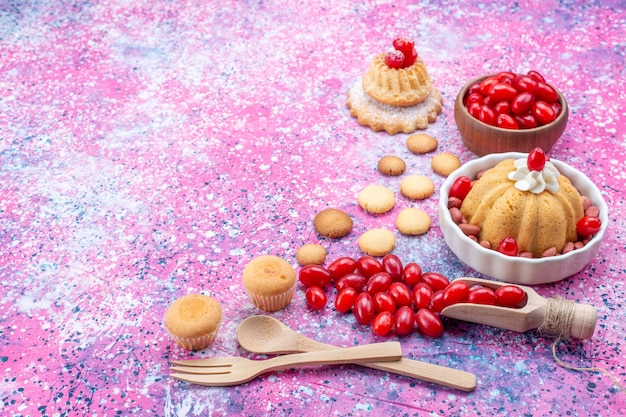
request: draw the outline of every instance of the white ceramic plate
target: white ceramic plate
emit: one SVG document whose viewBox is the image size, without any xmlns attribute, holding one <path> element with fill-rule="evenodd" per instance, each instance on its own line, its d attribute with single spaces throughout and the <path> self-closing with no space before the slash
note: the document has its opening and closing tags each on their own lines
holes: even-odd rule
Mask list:
<svg viewBox="0 0 626 417">
<path fill-rule="evenodd" d="M 562 175 L 568 177 L 581 194 L 587 196 L 600 210 L 601 229 L 583 248 L 561 255 L 545 258 L 527 258 L 507 256 L 495 250 L 487 249 L 465 236 L 452 220 L 447 206 L 449 189 L 456 178 L 465 175 L 473 179 L 478 172 L 492 167 L 501 161 L 510 158 L 516 159 L 528 157 L 525 153 L 510 152 L 506 153 L 492 154 L 470 161 L 452 173 L 443 184 L 440 191 L 439 210 L 439 222 L 446 243 L 459 259 L 480 273 L 501 281 L 525 285 L 543 284 L 559 281 L 579 272 L 597 255 L 608 226 L 608 207 L 596 185 L 584 174 L 562 162 L 554 159 L 550 159 Z"/>
</svg>

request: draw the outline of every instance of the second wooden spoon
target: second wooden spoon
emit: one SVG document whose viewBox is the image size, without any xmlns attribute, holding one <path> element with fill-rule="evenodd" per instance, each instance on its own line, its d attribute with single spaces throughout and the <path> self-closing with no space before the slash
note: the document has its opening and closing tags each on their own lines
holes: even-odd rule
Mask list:
<svg viewBox="0 0 626 417">
<path fill-rule="evenodd" d="M 241 346 L 250 352 L 266 354 L 276 354 L 319 351 L 323 350 L 336 349 L 336 346 L 325 344 L 303 336 L 274 318 L 269 316 L 261 315 L 256 315 L 247 318 L 240 323 L 237 332 L 237 338 Z M 390 362 L 371 362 L 360 365 L 426 381 L 469 392 L 476 389 L 476 375 L 467 372 L 419 361 L 403 358 L 398 361 Z"/>
</svg>

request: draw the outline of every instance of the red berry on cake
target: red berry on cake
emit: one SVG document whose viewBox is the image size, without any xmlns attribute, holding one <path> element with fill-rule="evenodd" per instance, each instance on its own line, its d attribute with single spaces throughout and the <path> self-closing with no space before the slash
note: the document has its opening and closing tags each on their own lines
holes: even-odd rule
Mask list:
<svg viewBox="0 0 626 417">
<path fill-rule="evenodd" d="M 541 148 L 537 147 L 530 152 L 527 159 L 527 166 L 530 171 L 542 171 L 545 166 L 546 160 L 546 156 L 544 152 Z"/>
<path fill-rule="evenodd" d="M 393 40 L 393 47 L 398 51 L 402 52 L 404 56 L 404 60 L 402 65 L 402 69 L 408 67 L 414 64 L 418 56 L 416 51 L 414 47 L 414 41 L 406 37 L 400 37 Z"/>
<path fill-rule="evenodd" d="M 415 49 L 416 48 L 412 48 L 410 52 L 406 53 L 404 53 L 405 57 L 404 64 L 403 62 L 403 67 L 408 67 L 412 65 L 416 62 L 418 55 Z"/>
<path fill-rule="evenodd" d="M 393 47 L 397 50 L 402 52 L 405 56 L 410 55 L 412 50 L 414 50 L 414 42 L 410 39 L 406 37 L 400 37 L 393 40 Z"/>
<path fill-rule="evenodd" d="M 385 63 L 391 68 L 398 69 L 402 68 L 405 60 L 405 56 L 402 52 L 398 50 L 388 52 L 385 56 Z"/>
</svg>

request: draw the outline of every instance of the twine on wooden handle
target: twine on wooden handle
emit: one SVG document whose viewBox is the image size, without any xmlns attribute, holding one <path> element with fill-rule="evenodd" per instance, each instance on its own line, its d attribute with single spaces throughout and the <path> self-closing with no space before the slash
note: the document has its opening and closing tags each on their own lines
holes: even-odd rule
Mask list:
<svg viewBox="0 0 626 417">
<path fill-rule="evenodd" d="M 621 384 L 619 380 L 606 369 L 599 367 L 577 367 L 569 365 L 564 362 L 558 357 L 556 349 L 558 342 L 568 338 L 576 306 L 575 302 L 558 297 L 547 299 L 546 310 L 546 315 L 543 323 L 538 330 L 543 334 L 556 337 L 551 347 L 552 354 L 557 364 L 563 368 L 575 371 L 599 372 L 609 377 L 620 391 L 626 392 L 626 388 Z"/>
<path fill-rule="evenodd" d="M 569 337 L 570 333 L 570 329 L 574 316 L 576 305 L 574 301 L 564 299 L 558 296 L 556 297 L 547 299 L 546 308 L 546 313 L 544 321 L 538 330 L 543 334 L 550 336 L 554 336 L 558 339 L 565 339 Z"/>
</svg>

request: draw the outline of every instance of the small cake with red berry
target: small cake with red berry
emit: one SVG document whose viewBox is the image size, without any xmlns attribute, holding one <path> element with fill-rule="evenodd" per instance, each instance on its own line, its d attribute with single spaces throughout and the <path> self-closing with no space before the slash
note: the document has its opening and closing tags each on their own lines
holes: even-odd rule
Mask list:
<svg viewBox="0 0 626 417">
<path fill-rule="evenodd" d="M 375 131 L 385 130 L 390 134 L 400 133 L 410 133 L 418 129 L 425 129 L 429 123 L 434 122 L 442 110 L 443 97 L 433 86 L 425 65 L 416 52 L 413 41 L 406 38 L 398 38 L 393 41 L 394 50 L 375 57 L 365 74 L 349 91 L 347 103 L 351 110 L 351 115 L 357 117 L 360 124 L 369 126 Z"/>
<path fill-rule="evenodd" d="M 460 211 L 469 226 L 463 226 L 467 230 L 474 226 L 479 233 L 474 237 L 483 245 L 511 255 L 526 254 L 533 257 L 540 257 L 562 253 L 567 243 L 578 241 L 577 223 L 584 217 L 583 199 L 579 192 L 565 176 L 560 174 L 541 149 L 537 148 L 529 153 L 527 158 L 503 160 L 494 167 L 484 172 L 479 179 L 471 183 L 471 187 L 462 200 Z"/>
</svg>

